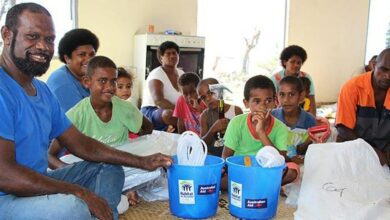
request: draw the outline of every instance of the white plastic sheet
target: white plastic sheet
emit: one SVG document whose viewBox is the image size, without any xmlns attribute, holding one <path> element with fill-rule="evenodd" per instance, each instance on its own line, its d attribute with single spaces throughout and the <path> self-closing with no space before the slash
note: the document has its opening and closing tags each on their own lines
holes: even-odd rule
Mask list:
<svg viewBox="0 0 390 220">
<path fill-rule="evenodd" d="M 149 171 L 132 167 L 123 167 L 125 175 L 125 180 L 123 190 L 129 190 L 127 189 L 137 190 L 138 194 L 147 201 L 162 200 L 168 199 L 167 184 L 164 184 L 164 180 L 166 183 L 166 178 L 161 169 L 158 169 L 154 171 Z M 159 131 L 153 131 L 152 134 L 139 137 L 123 145 L 116 147 L 117 149 L 137 155 L 141 156 L 145 156 L 157 153 L 161 153 L 169 155 L 173 155 L 176 151 L 177 147 L 177 141 L 180 135 Z M 73 163 L 81 161 L 83 160 L 73 155 L 67 155 L 60 158 L 63 161 L 67 163 Z"/>
<path fill-rule="evenodd" d="M 357 140 L 341 143 L 336 143 L 314 144 L 310 146 L 306 154 L 305 161 L 305 173 L 303 177 L 298 204 L 298 208 L 294 215 L 296 219 L 355 219 L 390 219 L 390 174 L 388 166 L 381 166 L 374 150 L 362 138 Z"/>
</svg>

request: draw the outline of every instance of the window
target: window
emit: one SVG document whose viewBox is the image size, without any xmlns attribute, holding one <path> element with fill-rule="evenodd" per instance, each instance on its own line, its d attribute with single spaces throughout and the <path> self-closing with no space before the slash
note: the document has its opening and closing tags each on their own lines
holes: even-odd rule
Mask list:
<svg viewBox="0 0 390 220">
<path fill-rule="evenodd" d="M 45 7 L 51 14 L 54 21 L 56 32 L 56 38 L 55 45 L 58 45 L 59 41 L 66 32 L 74 28 L 76 23 L 75 14 L 75 6 L 76 0 L 16 0 L 0 0 L 1 5 L 0 12 L 0 22 L 1 26 L 4 25 L 6 14 L 9 8 L 16 4 L 24 2 L 35 2 Z M 3 43 L 0 37 L 0 50 L 1 52 Z M 57 54 L 57 52 L 54 53 Z"/>
<path fill-rule="evenodd" d="M 280 53 L 284 47 L 285 34 L 286 6 L 286 0 L 263 1 L 259 0 L 233 0 L 229 1 L 223 0 L 198 0 L 198 35 L 206 37 L 205 57 L 204 68 L 204 78 L 211 77 L 216 78 L 230 89 L 231 89 L 234 95 L 230 94 L 225 98 L 237 105 L 242 104 L 244 83 L 251 77 L 260 74 L 268 76 L 272 75 L 279 66 L 279 57 Z"/>
<path fill-rule="evenodd" d="M 372 56 L 377 55 L 385 48 L 390 48 L 390 15 L 389 11 L 390 5 L 390 0 L 370 0 L 369 18 L 368 27 L 366 49 L 366 58 L 365 56 L 366 64 L 370 60 Z"/>
</svg>

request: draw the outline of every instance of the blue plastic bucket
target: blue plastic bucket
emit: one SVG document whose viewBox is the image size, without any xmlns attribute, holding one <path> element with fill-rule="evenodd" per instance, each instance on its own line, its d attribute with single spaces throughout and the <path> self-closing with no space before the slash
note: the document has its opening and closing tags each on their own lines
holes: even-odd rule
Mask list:
<svg viewBox="0 0 390 220">
<path fill-rule="evenodd" d="M 168 181 L 170 212 L 174 215 L 183 218 L 207 218 L 216 214 L 218 206 L 221 172 L 224 162 L 223 158 L 207 155 L 204 166 L 188 166 L 178 165 L 176 156 L 173 157 L 173 163 L 168 170 Z"/>
<path fill-rule="evenodd" d="M 228 166 L 228 186 L 229 208 L 230 214 L 238 218 L 251 219 L 269 219 L 274 217 L 276 213 L 280 191 L 282 176 L 285 165 L 271 168 L 262 168 L 257 162 L 254 156 L 250 156 L 252 166 L 248 167 L 244 166 L 244 156 L 233 156 L 226 159 L 226 162 Z"/>
</svg>

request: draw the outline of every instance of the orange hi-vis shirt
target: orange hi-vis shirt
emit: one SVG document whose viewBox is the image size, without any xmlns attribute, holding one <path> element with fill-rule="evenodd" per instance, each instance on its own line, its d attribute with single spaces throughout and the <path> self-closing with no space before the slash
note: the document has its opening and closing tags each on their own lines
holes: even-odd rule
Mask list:
<svg viewBox="0 0 390 220">
<path fill-rule="evenodd" d="M 341 124 L 355 131 L 357 135 L 371 144 L 375 147 L 381 150 L 385 149 L 390 150 L 390 146 L 386 147 L 386 146 L 390 141 L 390 89 L 388 89 L 385 100 L 383 109 L 381 113 L 376 110 L 374 91 L 371 82 L 372 76 L 372 72 L 366 72 L 348 81 L 342 88 L 339 95 L 336 119 L 336 126 Z"/>
</svg>

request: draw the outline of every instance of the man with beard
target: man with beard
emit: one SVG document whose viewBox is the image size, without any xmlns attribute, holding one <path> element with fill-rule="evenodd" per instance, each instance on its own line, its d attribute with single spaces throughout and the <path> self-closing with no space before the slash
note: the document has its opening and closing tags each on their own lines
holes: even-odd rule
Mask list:
<svg viewBox="0 0 390 220">
<path fill-rule="evenodd" d="M 1 35 L 4 42 L 4 46 L 0 62 L 0 207 L 1 219 L 91 219 L 92 215 L 99 219 L 118 219 L 118 214 L 116 208 L 119 202 L 124 179 L 124 174 L 121 165 L 138 167 L 149 170 L 153 170 L 161 166 L 169 166 L 172 162 L 171 158 L 162 154 L 140 157 L 116 150 L 105 145 L 80 133 L 67 119 L 53 95 L 44 83 L 34 78 L 47 71 L 54 51 L 54 41 L 55 37 L 54 28 L 50 13 L 40 5 L 33 3 L 24 3 L 12 7 L 7 14 L 5 24 L 1 29 Z M 47 150 L 49 141 L 55 137 L 67 147 L 70 152 L 86 160 L 55 171 L 47 172 Z"/>
<path fill-rule="evenodd" d="M 342 141 L 353 140 L 358 138 L 362 138 L 371 145 L 378 154 L 381 164 L 389 164 L 390 154 L 390 48 L 382 51 L 376 60 L 373 71 L 365 73 L 350 80 L 342 88 L 339 97 L 336 118 L 336 124 L 338 132 L 338 141 Z"/>
</svg>

